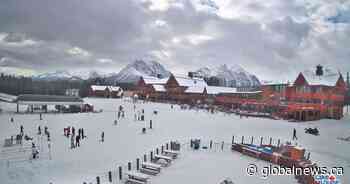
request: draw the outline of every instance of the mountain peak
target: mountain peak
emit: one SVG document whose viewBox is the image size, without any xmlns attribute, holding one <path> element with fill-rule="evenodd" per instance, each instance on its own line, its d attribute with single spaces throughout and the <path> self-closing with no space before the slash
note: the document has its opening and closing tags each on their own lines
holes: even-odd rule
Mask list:
<svg viewBox="0 0 350 184">
<path fill-rule="evenodd" d="M 253 87 L 261 85 L 258 79 L 255 75 L 253 75 L 248 72 L 242 67 L 241 66 L 236 64 L 232 65 L 223 64 L 216 67 L 211 68 L 207 67 L 200 68 L 197 72 L 201 77 L 208 78 L 215 77 L 219 80 L 219 84 L 215 84 L 220 86 L 237 87 Z"/>
<path fill-rule="evenodd" d="M 110 77 L 109 81 L 112 83 L 118 82 L 119 83 L 136 83 L 139 79 L 141 76 L 146 77 L 158 77 L 159 74 L 163 78 L 171 76 L 169 71 L 165 69 L 165 67 L 158 62 L 154 60 L 148 60 L 138 59 L 133 62 L 129 64 L 124 68 L 115 76 Z"/>
</svg>

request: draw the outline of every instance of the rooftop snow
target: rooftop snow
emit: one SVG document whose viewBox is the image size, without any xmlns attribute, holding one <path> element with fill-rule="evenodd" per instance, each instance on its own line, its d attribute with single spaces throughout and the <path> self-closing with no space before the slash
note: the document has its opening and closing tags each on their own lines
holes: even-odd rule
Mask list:
<svg viewBox="0 0 350 184">
<path fill-rule="evenodd" d="M 159 85 L 155 84 L 153 85 L 152 85 L 155 90 L 155 91 L 160 92 L 166 92 L 166 90 L 163 85 Z"/>
<path fill-rule="evenodd" d="M 214 86 L 207 86 L 206 89 L 208 94 L 212 94 L 227 93 L 235 93 L 237 92 L 237 88 L 224 87 Z"/>
<path fill-rule="evenodd" d="M 200 78 L 193 78 L 183 77 L 175 76 L 176 81 L 177 81 L 180 86 L 184 86 L 188 87 L 193 86 L 200 86 L 204 87 L 208 86 L 206 82 L 205 83 L 204 79 Z"/>
<path fill-rule="evenodd" d="M 154 77 L 150 77 L 148 78 L 144 78 L 145 83 L 148 84 L 166 84 L 166 83 L 168 80 L 168 78 L 158 79 L 160 78 L 154 78 L 156 77 L 152 78 Z"/>
<path fill-rule="evenodd" d="M 331 73 L 325 74 L 321 76 L 317 76 L 317 75 L 313 73 L 303 72 L 304 76 L 309 85 L 320 85 L 331 86 L 335 86 L 337 81 L 339 78 L 339 74 L 337 73 Z"/>
<path fill-rule="evenodd" d="M 204 88 L 206 87 L 203 86 L 192 86 L 188 87 L 185 91 L 185 93 L 195 93 L 202 94 L 204 92 Z"/>
<path fill-rule="evenodd" d="M 107 87 L 108 86 L 95 85 L 91 85 L 91 89 L 94 91 L 102 91 L 106 89 Z"/>
</svg>

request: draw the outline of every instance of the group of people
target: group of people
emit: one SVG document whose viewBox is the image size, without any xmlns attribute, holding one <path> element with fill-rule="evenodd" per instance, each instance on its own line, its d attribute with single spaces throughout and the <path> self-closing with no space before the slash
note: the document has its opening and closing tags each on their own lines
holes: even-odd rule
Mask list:
<svg viewBox="0 0 350 184">
<path fill-rule="evenodd" d="M 84 130 L 83 128 L 79 128 L 78 131 L 78 135 L 76 135 L 76 132 L 74 127 L 73 127 L 67 126 L 69 127 L 64 128 L 64 137 L 65 135 L 68 139 L 70 136 L 70 140 L 71 144 L 70 148 L 73 149 L 77 147 L 80 147 L 80 141 L 85 138 L 86 138 L 86 135 L 84 134 Z"/>
<path fill-rule="evenodd" d="M 50 141 L 50 132 L 48 131 L 48 127 L 46 126 L 44 126 L 44 135 L 48 136 L 47 137 L 47 141 Z M 41 126 L 38 126 L 38 134 L 39 136 L 42 135 Z"/>
</svg>

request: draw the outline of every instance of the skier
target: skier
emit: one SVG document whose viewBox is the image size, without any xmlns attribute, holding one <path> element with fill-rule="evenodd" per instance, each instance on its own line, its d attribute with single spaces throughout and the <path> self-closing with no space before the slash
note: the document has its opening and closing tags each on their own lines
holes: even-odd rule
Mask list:
<svg viewBox="0 0 350 184">
<path fill-rule="evenodd" d="M 45 125 L 44 130 L 45 135 L 46 135 L 50 134 L 48 132 L 48 127 L 46 126 Z"/>
<path fill-rule="evenodd" d="M 71 139 L 71 149 L 75 148 L 74 140 L 74 136 L 72 134 Z"/>
<path fill-rule="evenodd" d="M 294 127 L 293 132 L 293 140 L 296 139 L 297 141 L 296 130 Z"/>
<path fill-rule="evenodd" d="M 77 136 L 76 137 L 76 147 L 80 147 L 80 135 L 79 135 Z"/>
<path fill-rule="evenodd" d="M 41 135 L 41 128 L 42 127 L 38 126 L 38 135 Z"/>
<path fill-rule="evenodd" d="M 82 139 L 86 138 L 85 137 L 84 133 L 84 129 L 82 127 L 81 131 Z"/>
<path fill-rule="evenodd" d="M 67 137 L 71 136 L 70 135 L 70 126 L 68 126 L 67 131 Z"/>
<path fill-rule="evenodd" d="M 32 159 L 36 159 L 39 152 L 38 151 L 36 148 L 35 144 L 33 142 L 32 144 Z"/>
<path fill-rule="evenodd" d="M 101 142 L 104 142 L 104 132 L 102 132 L 101 137 Z"/>
<path fill-rule="evenodd" d="M 47 141 L 50 141 L 50 134 L 48 130 L 46 134 L 47 136 Z"/>
<path fill-rule="evenodd" d="M 23 137 L 24 133 L 24 129 L 22 125 L 20 127 L 20 133 Z"/>
</svg>

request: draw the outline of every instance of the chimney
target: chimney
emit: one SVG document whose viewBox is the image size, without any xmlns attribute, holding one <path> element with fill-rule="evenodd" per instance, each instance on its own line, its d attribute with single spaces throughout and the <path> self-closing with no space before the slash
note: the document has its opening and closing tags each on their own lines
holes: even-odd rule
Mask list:
<svg viewBox="0 0 350 184">
<path fill-rule="evenodd" d="M 323 66 L 321 65 L 317 65 L 316 68 L 316 76 L 323 76 L 323 72 L 324 74 L 323 70 Z"/>
</svg>

